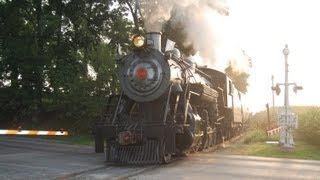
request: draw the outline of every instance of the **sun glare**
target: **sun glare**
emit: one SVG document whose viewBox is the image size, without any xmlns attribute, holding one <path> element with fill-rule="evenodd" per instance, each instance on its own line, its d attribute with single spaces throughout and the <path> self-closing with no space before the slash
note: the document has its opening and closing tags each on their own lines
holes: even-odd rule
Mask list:
<svg viewBox="0 0 320 180">
<path fill-rule="evenodd" d="M 320 71 L 318 70 L 320 58 L 319 51 L 320 33 L 320 28 L 316 22 L 316 18 L 320 16 L 320 13 L 317 8 L 320 4 L 320 1 L 314 0 L 267 0 L 263 1 L 247 0 L 229 0 L 230 10 L 229 16 L 233 29 L 233 39 L 252 59 L 253 66 L 249 83 L 250 85 L 248 95 L 250 108 L 254 111 L 258 111 L 264 109 L 266 103 L 272 104 L 271 80 L 271 76 L 274 75 L 275 83 L 284 83 L 284 56 L 282 53 L 285 43 L 289 45 L 290 53 L 288 57 L 289 69 L 289 82 L 295 82 L 305 88 L 295 95 L 291 87 L 289 92 L 290 98 L 289 105 L 319 105 L 320 98 L 315 98 L 320 90 L 320 85 L 314 82 L 315 77 L 320 77 Z M 283 106 L 283 88 L 282 93 L 276 97 L 276 106 Z"/>
</svg>

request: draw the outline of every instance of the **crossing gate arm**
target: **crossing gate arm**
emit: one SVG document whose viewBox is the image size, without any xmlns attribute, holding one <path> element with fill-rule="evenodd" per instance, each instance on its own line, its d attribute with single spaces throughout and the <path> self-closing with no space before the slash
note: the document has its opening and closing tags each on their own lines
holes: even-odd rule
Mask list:
<svg viewBox="0 0 320 180">
<path fill-rule="evenodd" d="M 6 129 L 0 129 L 0 135 L 23 135 L 40 136 L 67 136 L 69 135 L 68 131 L 61 130 L 59 131 L 50 131 L 32 130 L 24 130 Z"/>
<path fill-rule="evenodd" d="M 279 134 L 280 132 L 281 131 L 285 129 L 286 129 L 286 128 L 282 126 L 283 127 L 277 127 L 277 128 L 266 131 L 267 135 L 267 136 L 276 135 L 274 134 Z"/>
</svg>

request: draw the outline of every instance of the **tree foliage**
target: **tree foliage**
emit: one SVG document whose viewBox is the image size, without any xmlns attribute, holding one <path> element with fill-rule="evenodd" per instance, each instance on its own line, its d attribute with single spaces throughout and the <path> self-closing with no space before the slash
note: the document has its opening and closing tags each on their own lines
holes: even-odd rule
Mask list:
<svg viewBox="0 0 320 180">
<path fill-rule="evenodd" d="M 246 72 L 239 71 L 234 68 L 231 64 L 230 62 L 229 64 L 225 70 L 225 72 L 227 75 L 233 82 L 235 86 L 240 92 L 245 93 L 247 92 L 247 88 L 249 84 L 248 83 L 248 79 L 250 75 Z"/>
<path fill-rule="evenodd" d="M 66 120 L 72 124 L 77 124 L 83 121 L 98 118 L 106 105 L 106 97 L 112 93 L 118 92 L 118 85 L 116 69 L 117 67 L 114 61 L 115 55 L 115 48 L 119 44 L 123 47 L 128 47 L 130 34 L 134 31 L 143 31 L 142 11 L 137 4 L 137 0 L 0 0 L 0 124 L 18 125 L 31 119 L 34 124 L 43 121 L 42 114 L 59 114 L 51 118 Z M 186 36 L 183 23 L 168 21 L 163 30 L 163 37 L 175 40 L 185 54 L 193 54 L 195 50 L 192 45 L 185 46 Z M 244 86 L 242 89 L 246 91 L 246 85 L 247 74 L 233 74 L 234 81 Z M 140 0 L 139 3 L 148 3 L 148 0 Z M 91 67 L 94 71 L 90 72 L 87 67 Z M 174 11 L 171 16 L 174 17 Z"/>
<path fill-rule="evenodd" d="M 0 122 L 19 123 L 31 119 L 37 120 L 40 113 L 51 111 L 62 111 L 65 117 L 81 118 L 80 114 L 96 114 L 102 106 L 93 106 L 93 101 L 99 98 L 104 98 L 117 88 L 114 59 L 116 43 L 124 46 L 128 44 L 128 38 L 133 26 L 127 18 L 126 10 L 122 7 L 116 5 L 114 0 L 50 0 L 46 1 L 40 0 L 13 0 L 9 1 L 0 1 L 0 84 Z M 97 74 L 96 80 L 88 75 L 88 65 L 91 65 Z M 79 114 L 73 117 L 72 114 Z"/>
</svg>

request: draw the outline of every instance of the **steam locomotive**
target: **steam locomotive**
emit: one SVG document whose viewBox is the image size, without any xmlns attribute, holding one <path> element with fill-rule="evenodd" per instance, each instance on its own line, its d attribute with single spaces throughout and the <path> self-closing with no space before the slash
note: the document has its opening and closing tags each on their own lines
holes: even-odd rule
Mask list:
<svg viewBox="0 0 320 180">
<path fill-rule="evenodd" d="M 108 115 L 102 123 L 97 123 L 93 128 L 95 139 L 95 152 L 105 152 L 107 162 L 131 164 L 142 164 L 169 163 L 173 155 L 180 155 L 190 151 L 200 151 L 208 148 L 240 132 L 246 116 L 241 103 L 241 94 L 234 86 L 231 80 L 223 73 L 207 67 L 196 67 L 194 63 L 186 58 L 182 58 L 178 49 L 168 46 L 163 53 L 161 49 L 161 33 L 157 32 L 146 33 L 146 37 L 138 34 L 132 37 L 133 51 L 119 59 L 119 78 L 122 91 L 119 95 L 110 96 L 107 103 L 112 105 L 108 109 Z"/>
</svg>

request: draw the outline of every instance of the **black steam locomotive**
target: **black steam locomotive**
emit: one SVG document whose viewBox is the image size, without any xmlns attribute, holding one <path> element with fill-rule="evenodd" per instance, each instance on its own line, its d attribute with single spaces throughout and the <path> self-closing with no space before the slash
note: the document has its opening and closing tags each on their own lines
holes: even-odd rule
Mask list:
<svg viewBox="0 0 320 180">
<path fill-rule="evenodd" d="M 200 151 L 231 137 L 240 131 L 245 120 L 245 116 L 241 101 L 241 95 L 234 87 L 231 80 L 223 73 L 216 70 L 204 67 L 196 67 L 192 61 L 181 58 L 179 50 L 167 47 L 165 52 L 161 52 L 161 32 L 147 33 L 146 38 L 141 35 L 134 35 L 132 39 L 133 51 L 129 54 L 119 59 L 120 70 L 119 78 L 122 91 L 119 95 L 110 96 L 108 103 L 115 104 L 108 109 L 108 115 L 103 123 L 98 123 L 92 128 L 95 136 L 96 152 L 103 152 L 105 147 L 106 161 L 115 163 L 136 164 L 165 163 L 170 161 L 172 155 L 179 155 L 189 151 Z"/>
</svg>

